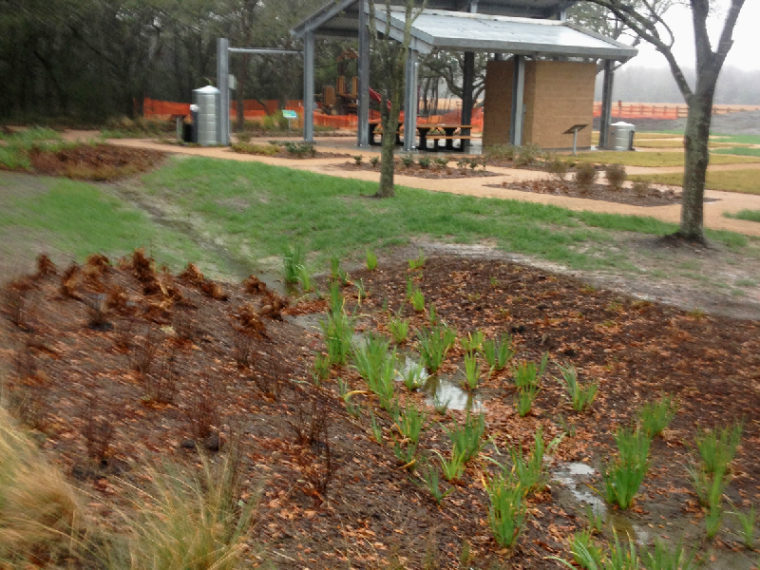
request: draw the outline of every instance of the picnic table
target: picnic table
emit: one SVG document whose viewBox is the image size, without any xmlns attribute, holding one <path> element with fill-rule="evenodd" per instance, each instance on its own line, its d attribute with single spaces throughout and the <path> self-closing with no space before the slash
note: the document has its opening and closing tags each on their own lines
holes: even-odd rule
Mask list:
<svg viewBox="0 0 760 570">
<path fill-rule="evenodd" d="M 417 149 L 427 151 L 434 151 L 463 152 L 466 146 L 465 142 L 472 139 L 469 132 L 473 125 L 453 124 L 418 123 L 416 127 L 418 142 Z M 370 120 L 369 125 L 369 145 L 380 145 L 382 140 L 376 141 L 376 135 L 382 135 L 381 123 L 377 120 Z M 402 124 L 400 122 L 396 132 L 396 144 L 401 145 Z M 428 144 L 429 140 L 433 141 L 432 148 Z M 456 140 L 460 141 L 458 147 L 454 144 Z M 439 145 L 440 140 L 444 141 L 443 146 Z"/>
</svg>

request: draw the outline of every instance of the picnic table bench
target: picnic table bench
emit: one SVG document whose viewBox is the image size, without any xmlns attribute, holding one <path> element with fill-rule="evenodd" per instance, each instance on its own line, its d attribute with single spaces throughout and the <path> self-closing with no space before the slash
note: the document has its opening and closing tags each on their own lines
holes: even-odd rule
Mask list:
<svg viewBox="0 0 760 570">
<path fill-rule="evenodd" d="M 466 146 L 465 142 L 473 139 L 469 132 L 473 125 L 451 124 L 420 123 L 415 126 L 418 136 L 418 150 L 433 151 L 463 152 Z M 380 145 L 382 140 L 376 140 L 377 135 L 382 135 L 382 126 L 379 120 L 369 121 L 369 145 Z M 400 122 L 396 132 L 396 145 L 402 145 L 403 126 Z M 461 141 L 458 146 L 454 144 L 457 140 Z M 443 140 L 443 147 L 438 143 Z M 432 140 L 432 146 L 427 145 Z"/>
</svg>

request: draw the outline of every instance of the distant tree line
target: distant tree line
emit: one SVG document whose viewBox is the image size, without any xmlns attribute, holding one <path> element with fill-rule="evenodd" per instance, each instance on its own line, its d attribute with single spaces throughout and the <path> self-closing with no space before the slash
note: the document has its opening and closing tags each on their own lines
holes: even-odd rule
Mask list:
<svg viewBox="0 0 760 570">
<path fill-rule="evenodd" d="M 665 67 L 655 69 L 636 66 L 635 60 L 616 71 L 613 94 L 614 99 L 629 102 L 664 102 L 683 103 L 683 98 L 669 69 Z M 731 104 L 760 105 L 760 70 L 744 70 L 734 67 L 727 67 L 722 70 L 716 89 L 715 104 Z M 694 83 L 694 71 L 687 68 L 684 73 L 690 83 Z M 601 99 L 601 87 L 597 86 L 596 99 Z"/>
<path fill-rule="evenodd" d="M 279 0 L 272 2 L 257 0 L 0 0 L 0 76 L 3 80 L 0 90 L 0 120 L 33 120 L 37 118 L 55 118 L 94 122 L 118 115 L 133 116 L 140 113 L 144 96 L 188 102 L 193 89 L 216 80 L 216 38 L 229 37 L 232 45 L 292 48 L 295 44 L 288 31 L 294 24 L 323 4 L 325 0 Z M 302 63 L 298 57 L 291 57 L 284 63 L 280 56 L 236 56 L 231 59 L 231 70 L 239 77 L 241 96 L 264 99 L 284 99 L 301 96 Z"/>
</svg>

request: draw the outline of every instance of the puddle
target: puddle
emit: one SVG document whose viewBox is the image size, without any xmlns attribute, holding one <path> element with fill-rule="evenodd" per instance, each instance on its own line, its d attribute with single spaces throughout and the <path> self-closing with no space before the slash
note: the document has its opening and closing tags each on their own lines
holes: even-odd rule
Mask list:
<svg viewBox="0 0 760 570">
<path fill-rule="evenodd" d="M 552 481 L 559 484 L 552 487 L 552 493 L 558 503 L 564 508 L 582 515 L 590 509 L 605 522 L 607 539 L 611 540 L 611 529 L 622 539 L 629 536 L 641 549 L 651 549 L 656 539 L 664 540 L 668 547 L 681 541 L 691 553 L 702 543 L 704 534 L 702 521 L 683 513 L 681 500 L 667 500 L 643 505 L 649 515 L 643 517 L 635 514 L 608 508 L 602 498 L 591 486 L 604 485 L 595 467 L 580 462 L 558 463 L 551 473 Z M 705 557 L 702 567 L 711 570 L 736 569 L 747 570 L 757 568 L 754 553 L 750 551 L 713 548 L 701 552 Z M 738 529 L 730 529 L 730 517 L 725 515 L 722 536 L 738 537 Z"/>
<path fill-rule="evenodd" d="M 464 378 L 459 379 L 446 375 L 430 375 L 426 369 L 420 366 L 419 362 L 410 354 L 399 354 L 399 370 L 395 380 L 402 381 L 407 374 L 420 367 L 420 371 L 419 375 L 423 390 L 427 395 L 426 404 L 432 407 L 437 407 L 445 405 L 448 409 L 459 411 L 481 412 L 484 408 L 482 401 L 476 395 L 461 388 L 461 382 Z"/>
<path fill-rule="evenodd" d="M 428 396 L 426 403 L 432 407 L 441 406 L 445 404 L 448 409 L 460 411 L 468 410 L 472 412 L 479 412 L 483 411 L 483 403 L 472 393 L 464 390 L 450 378 L 443 376 L 434 375 L 429 377 L 425 384 L 424 389 Z"/>
<path fill-rule="evenodd" d="M 398 367 L 395 378 L 396 382 L 403 382 L 405 376 L 417 368 L 420 367 L 419 376 L 422 389 L 427 395 L 426 404 L 432 407 L 436 407 L 445 405 L 449 410 L 479 412 L 484 411 L 484 405 L 477 395 L 462 389 L 460 386 L 465 377 L 461 371 L 454 377 L 447 375 L 430 375 L 426 369 L 420 366 L 419 362 L 411 353 L 397 353 L 398 359 Z M 322 330 L 320 323 L 326 317 L 322 312 L 298 315 L 287 315 L 283 318 L 288 322 L 321 334 Z M 355 332 L 351 342 L 356 345 L 360 345 L 366 342 L 366 336 Z"/>
<path fill-rule="evenodd" d="M 597 473 L 595 469 L 589 465 L 579 462 L 563 463 L 552 472 L 552 480 L 561 483 L 571 496 L 574 503 L 578 504 L 584 511 L 586 506 L 590 506 L 596 516 L 607 517 L 607 508 L 605 503 L 602 499 L 590 486 L 592 480 Z"/>
</svg>

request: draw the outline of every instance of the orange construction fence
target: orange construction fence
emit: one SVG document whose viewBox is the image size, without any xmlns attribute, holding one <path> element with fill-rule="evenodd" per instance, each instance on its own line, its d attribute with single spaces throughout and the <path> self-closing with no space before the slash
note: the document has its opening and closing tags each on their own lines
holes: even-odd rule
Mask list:
<svg viewBox="0 0 760 570">
<path fill-rule="evenodd" d="M 673 119 L 686 118 L 688 113 L 688 109 L 687 105 L 677 104 L 625 103 L 619 101 L 612 105 L 611 113 L 614 117 L 619 118 L 638 119 L 642 118 L 661 119 Z M 713 114 L 726 114 L 734 112 L 755 110 L 760 109 L 758 106 L 717 105 L 713 107 Z M 601 117 L 602 102 L 594 102 L 594 117 Z"/>
<path fill-rule="evenodd" d="M 177 115 L 189 115 L 190 104 L 145 98 L 143 102 L 143 117 L 167 118 Z M 357 129 L 357 115 L 329 115 L 315 110 L 314 115 L 314 125 L 336 129 Z M 246 119 L 257 119 L 274 113 L 280 109 L 280 102 L 276 100 L 267 100 L 262 103 L 256 100 L 244 100 L 244 115 Z M 461 123 L 461 110 L 457 109 L 447 113 L 418 118 L 420 123 L 436 124 Z M 473 131 L 482 131 L 483 121 L 483 108 L 475 108 L 470 123 L 473 127 Z M 303 111 L 302 102 L 298 100 L 288 100 L 285 108 L 297 111 L 300 115 Z M 370 120 L 380 120 L 380 115 L 378 111 L 370 109 Z M 231 102 L 230 117 L 236 117 L 237 111 L 236 102 Z"/>
</svg>

